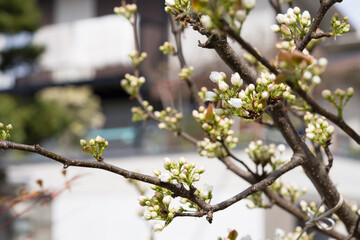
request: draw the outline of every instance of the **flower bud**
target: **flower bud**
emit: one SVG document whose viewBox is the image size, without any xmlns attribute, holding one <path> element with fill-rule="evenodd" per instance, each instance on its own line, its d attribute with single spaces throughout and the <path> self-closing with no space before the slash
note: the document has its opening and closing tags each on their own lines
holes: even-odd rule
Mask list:
<svg viewBox="0 0 360 240">
<path fill-rule="evenodd" d="M 12 124 L 8 124 L 6 127 L 7 131 L 12 131 L 13 129 L 13 128 Z"/>
<path fill-rule="evenodd" d="M 85 147 L 87 144 L 86 140 L 82 139 L 80 139 L 80 145 Z"/>
<path fill-rule="evenodd" d="M 170 204 L 172 198 L 170 198 L 172 197 L 168 195 L 164 197 L 162 201 L 163 203 L 167 205 Z"/>
<path fill-rule="evenodd" d="M 222 91 L 226 91 L 228 88 L 229 90 L 229 88 L 228 84 L 224 81 L 219 81 L 218 84 L 220 90 Z"/>
<path fill-rule="evenodd" d="M 346 93 L 348 97 L 352 97 L 354 94 L 354 89 L 351 87 L 349 87 L 346 92 Z"/>
<path fill-rule="evenodd" d="M 242 3 L 242 4 L 246 9 L 250 10 L 254 8 L 256 4 L 256 0 L 243 0 Z"/>
<path fill-rule="evenodd" d="M 276 33 L 280 32 L 280 28 L 279 25 L 275 24 L 274 24 L 272 25 L 271 26 L 271 30 L 275 33 Z"/>
<path fill-rule="evenodd" d="M 238 22 L 243 22 L 245 20 L 246 16 L 246 11 L 244 10 L 238 10 L 237 12 L 236 10 L 235 16 L 236 20 L 240 21 Z"/>
<path fill-rule="evenodd" d="M 243 82 L 241 78 L 240 77 L 239 73 L 235 72 L 237 73 L 232 74 L 231 79 L 231 83 L 235 86 L 242 86 Z"/>
<path fill-rule="evenodd" d="M 209 77 L 209 79 L 215 83 L 217 83 L 222 80 L 224 80 L 223 76 L 220 72 L 212 71 Z"/>
</svg>

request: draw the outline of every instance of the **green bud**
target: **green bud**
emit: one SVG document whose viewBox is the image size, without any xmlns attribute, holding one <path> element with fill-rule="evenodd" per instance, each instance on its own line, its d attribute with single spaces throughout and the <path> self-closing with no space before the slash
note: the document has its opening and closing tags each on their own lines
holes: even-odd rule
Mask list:
<svg viewBox="0 0 360 240">
<path fill-rule="evenodd" d="M 12 131 L 13 129 L 13 128 L 12 124 L 8 124 L 6 127 L 7 131 Z"/>
<path fill-rule="evenodd" d="M 82 139 L 80 139 L 80 145 L 85 147 L 87 144 L 86 140 Z"/>
</svg>

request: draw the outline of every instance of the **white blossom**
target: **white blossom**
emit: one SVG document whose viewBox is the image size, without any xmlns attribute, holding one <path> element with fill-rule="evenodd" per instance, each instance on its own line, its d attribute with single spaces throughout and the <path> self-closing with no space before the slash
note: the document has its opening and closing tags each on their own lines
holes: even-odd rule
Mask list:
<svg viewBox="0 0 360 240">
<path fill-rule="evenodd" d="M 264 93 L 263 91 L 261 95 L 262 99 L 268 99 L 270 95 L 269 94 L 267 91 L 264 91 Z"/>
<path fill-rule="evenodd" d="M 330 90 L 326 89 L 322 91 L 322 97 L 326 99 L 330 98 L 332 95 Z"/>
<path fill-rule="evenodd" d="M 168 195 L 164 197 L 162 201 L 163 201 L 163 203 L 167 205 L 170 204 L 171 200 L 172 200 L 171 196 Z"/>
<path fill-rule="evenodd" d="M 175 4 L 175 0 L 165 0 L 165 5 L 171 7 L 173 7 Z"/>
<path fill-rule="evenodd" d="M 321 78 L 319 76 L 315 75 L 314 77 L 313 75 L 312 82 L 316 84 L 320 84 L 321 82 Z"/>
<path fill-rule="evenodd" d="M 216 100 L 217 94 L 211 91 L 207 91 L 205 94 L 205 99 L 206 101 L 210 101 L 212 102 Z"/>
<path fill-rule="evenodd" d="M 256 4 L 256 0 L 243 0 L 242 2 L 243 6 L 247 9 L 249 9 L 249 10 L 254 8 Z"/>
<path fill-rule="evenodd" d="M 279 25 L 275 24 L 273 24 L 272 26 L 271 24 L 271 29 L 274 33 L 278 33 L 280 30 L 280 29 Z"/>
<path fill-rule="evenodd" d="M 283 153 L 286 149 L 285 145 L 283 144 L 279 144 L 277 148 L 280 153 Z"/>
<path fill-rule="evenodd" d="M 228 103 L 232 106 L 236 108 L 240 108 L 242 105 L 243 104 L 241 99 L 239 98 L 230 98 L 232 99 L 228 100 Z"/>
<path fill-rule="evenodd" d="M 246 16 L 246 11 L 244 10 L 238 10 L 237 12 L 236 10 L 235 16 L 236 20 L 240 21 L 238 22 L 243 22 L 245 20 Z"/>
<path fill-rule="evenodd" d="M 217 83 L 222 80 L 223 80 L 223 76 L 220 72 L 212 71 L 209 77 L 209 79 L 215 83 Z"/>
<path fill-rule="evenodd" d="M 225 91 L 229 88 L 228 84 L 224 81 L 219 81 L 218 84 L 219 88 L 221 91 Z"/>
<path fill-rule="evenodd" d="M 157 177 L 161 180 L 159 181 L 165 182 L 169 182 L 170 178 L 171 178 L 169 174 L 167 173 L 162 173 Z"/>
<path fill-rule="evenodd" d="M 159 232 L 163 230 L 164 226 L 162 224 L 158 223 L 157 223 L 155 224 L 154 225 L 153 229 L 155 232 Z"/>
<path fill-rule="evenodd" d="M 212 27 L 213 24 L 212 23 L 210 16 L 206 15 L 202 15 L 204 16 L 201 16 L 200 20 L 202 24 L 205 28 L 209 28 L 208 29 Z"/>
<path fill-rule="evenodd" d="M 240 86 L 244 83 L 243 82 L 239 74 L 240 73 L 235 72 L 237 73 L 232 74 L 231 79 L 231 83 L 235 86 Z"/>
<path fill-rule="evenodd" d="M 321 58 L 318 60 L 318 64 L 323 67 L 327 65 L 328 64 L 328 60 L 325 58 Z"/>
<path fill-rule="evenodd" d="M 279 14 L 281 13 L 277 14 L 276 19 L 279 24 L 281 24 L 285 23 L 286 17 L 284 14 Z"/>
</svg>

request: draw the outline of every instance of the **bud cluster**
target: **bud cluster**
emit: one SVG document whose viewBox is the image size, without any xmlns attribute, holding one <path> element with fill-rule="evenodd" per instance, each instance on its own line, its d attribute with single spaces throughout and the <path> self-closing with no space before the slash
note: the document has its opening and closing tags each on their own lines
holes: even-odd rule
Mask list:
<svg viewBox="0 0 360 240">
<path fill-rule="evenodd" d="M 139 205 L 148 207 L 143 216 L 145 220 L 158 220 L 165 221 L 165 224 L 157 223 L 154 226 L 154 231 L 162 231 L 173 219 L 176 213 L 180 213 L 188 210 L 184 209 L 181 205 L 178 209 L 169 206 L 172 201 L 172 192 L 164 188 L 157 186 L 152 186 L 152 188 L 155 192 L 152 198 L 144 196 L 138 197 Z M 193 183 L 199 181 L 201 175 L 206 170 L 202 167 L 196 168 L 195 163 L 187 161 L 185 158 L 180 158 L 179 161 L 172 161 L 168 158 L 164 158 L 164 163 L 165 173 L 163 173 L 159 170 L 155 169 L 153 171 L 154 175 L 158 177 L 162 182 L 181 183 L 187 190 L 193 188 Z M 206 185 L 204 187 L 197 189 L 196 188 L 194 193 L 205 201 L 209 203 L 212 197 L 212 188 Z M 197 210 L 199 209 L 197 205 L 187 199 L 183 198 L 180 201 L 181 204 L 189 204 L 188 207 Z"/>
<path fill-rule="evenodd" d="M 345 91 L 338 88 L 335 91 L 333 95 L 332 92 L 330 90 L 326 89 L 322 91 L 322 97 L 331 103 L 337 108 L 338 112 L 338 116 L 340 117 L 342 116 L 342 112 L 347 103 L 354 94 L 354 89 L 351 87 L 350 87 Z"/>
<path fill-rule="evenodd" d="M 281 33 L 283 38 L 287 40 L 302 39 L 309 30 L 311 23 L 311 17 L 308 11 L 304 11 L 301 15 L 301 11 L 299 7 L 293 7 L 295 8 L 290 8 L 288 9 L 286 14 L 283 14 L 279 13 L 276 17 L 276 19 L 279 25 L 272 25 L 271 28 L 273 32 L 277 33 Z"/>
<path fill-rule="evenodd" d="M 114 8 L 114 13 L 118 14 L 123 16 L 129 20 L 130 20 L 132 16 L 136 13 L 137 9 L 137 8 L 136 4 L 125 4 L 125 5 L 117 7 Z"/>
<path fill-rule="evenodd" d="M 257 86 L 250 84 L 244 90 L 240 90 L 243 84 L 243 82 L 238 73 L 232 74 L 231 80 L 232 86 L 231 88 L 225 81 L 227 76 L 222 72 L 211 72 L 209 78 L 218 86 L 212 91 L 207 91 L 204 95 L 204 88 L 199 94 L 204 100 L 214 102 L 221 101 L 223 109 L 223 111 L 220 111 L 222 115 L 233 115 L 245 118 L 252 119 L 259 117 L 261 114 L 269 104 L 275 104 L 282 96 L 285 91 L 289 91 L 291 89 L 283 83 L 279 84 L 275 84 L 275 75 L 267 72 L 262 72 L 257 80 Z"/>
<path fill-rule="evenodd" d="M 0 136 L 0 140 L 8 140 L 10 137 L 10 133 L 13 129 L 13 128 L 12 124 L 9 124 L 5 127 L 3 123 L 0 122 L 0 131 L 1 135 Z"/>
<path fill-rule="evenodd" d="M 147 57 L 147 53 L 146 52 L 142 52 L 139 56 L 139 52 L 138 51 L 134 51 L 128 54 L 128 55 L 130 58 L 135 69 L 136 68 L 137 68 L 140 63 Z"/>
<path fill-rule="evenodd" d="M 235 148 L 238 141 L 238 137 L 233 137 L 234 132 L 231 128 L 235 120 L 225 117 L 220 117 L 214 110 L 211 103 L 206 110 L 203 106 L 200 106 L 198 111 L 194 109 L 192 114 L 195 119 L 200 125 L 202 129 L 208 133 L 209 138 L 205 137 L 202 141 L 198 142 L 198 151 L 201 156 L 206 156 L 210 158 L 220 156 L 226 156 L 227 154 L 225 150 L 222 146 L 222 141 L 229 150 Z"/>
<path fill-rule="evenodd" d="M 313 234 L 309 234 L 305 231 L 306 232 L 302 232 L 302 228 L 299 226 L 298 225 L 295 229 L 295 232 L 293 232 L 285 233 L 283 230 L 277 229 L 276 234 L 276 238 L 274 239 L 291 240 L 313 240 L 314 235 Z M 302 234 L 300 237 L 298 236 L 301 234 Z"/>
<path fill-rule="evenodd" d="M 317 208 L 316 203 L 312 201 L 313 202 L 308 203 L 304 200 L 301 200 L 299 204 L 300 204 L 300 209 L 305 213 L 309 213 L 309 211 L 314 212 L 315 212 Z M 318 215 L 319 215 L 325 212 L 325 208 L 323 204 L 322 206 L 320 206 L 318 211 L 317 214 Z"/>
<path fill-rule="evenodd" d="M 328 63 L 327 59 L 325 58 L 320 58 L 319 60 L 315 59 L 313 59 L 312 64 L 307 67 L 303 72 L 302 76 L 298 82 L 299 85 L 302 89 L 303 90 L 307 92 L 311 90 L 312 88 L 321 83 L 321 79 L 320 76 L 325 70 Z"/>
<path fill-rule="evenodd" d="M 83 148 L 83 151 L 91 155 L 98 161 L 103 161 L 102 153 L 109 144 L 110 143 L 103 138 L 99 136 L 98 136 L 94 139 L 90 139 L 89 142 L 83 139 L 80 140 L 80 144 Z"/>
<path fill-rule="evenodd" d="M 331 140 L 331 136 L 332 136 L 335 130 L 334 127 L 327 122 L 325 117 L 320 117 L 309 112 L 306 112 L 305 116 L 304 114 L 304 119 L 307 123 L 308 124 L 306 130 L 305 128 L 307 138 L 315 142 L 319 142 L 321 145 L 326 146 L 327 142 Z"/>
<path fill-rule="evenodd" d="M 163 45 L 159 47 L 159 50 L 165 55 L 171 55 L 175 54 L 175 47 L 171 43 L 166 41 Z"/>
<path fill-rule="evenodd" d="M 301 196 L 305 194 L 306 194 L 307 190 L 306 186 L 301 189 L 300 190 L 296 183 L 292 183 L 292 184 L 285 186 L 282 187 L 280 191 L 280 194 L 289 198 L 292 203 L 293 203 Z"/>
<path fill-rule="evenodd" d="M 194 67 L 190 66 L 189 68 L 182 68 L 180 73 L 177 75 L 182 79 L 187 81 L 191 81 L 191 77 L 193 70 L 194 72 Z"/>
<path fill-rule="evenodd" d="M 165 227 L 173 220 L 176 210 L 174 207 L 170 208 L 170 204 L 172 200 L 171 191 L 157 186 L 154 187 L 152 187 L 155 193 L 151 198 L 144 196 L 139 196 L 138 199 L 141 206 L 147 207 L 147 209 L 144 213 L 143 216 L 145 220 L 158 220 L 165 221 L 165 224 L 158 223 L 154 224 L 153 231 L 162 231 L 164 227 Z"/>
<path fill-rule="evenodd" d="M 347 33 L 350 29 L 350 24 L 347 24 L 348 18 L 349 17 L 344 17 L 342 21 L 339 20 L 339 16 L 340 15 L 336 14 L 332 17 L 331 21 L 332 33 L 332 35 L 335 37 L 344 33 Z"/>
<path fill-rule="evenodd" d="M 142 108 L 138 107 L 133 107 L 132 106 L 131 111 L 133 115 L 132 116 L 132 120 L 133 122 L 144 121 L 148 119 L 149 117 L 148 115 Z"/>
<path fill-rule="evenodd" d="M 164 182 L 177 183 L 183 183 L 185 187 L 189 189 L 192 184 L 200 180 L 200 175 L 204 173 L 205 171 L 204 167 L 195 168 L 195 163 L 186 161 L 186 159 L 182 157 L 177 161 L 172 161 L 168 158 L 164 158 L 164 169 L 167 170 L 167 173 L 162 173 L 158 170 L 153 171 L 156 176 L 159 177 L 160 180 Z"/>
<path fill-rule="evenodd" d="M 265 145 L 262 140 L 258 140 L 256 141 L 251 141 L 248 146 L 245 150 L 246 153 L 249 157 L 255 164 L 256 166 L 260 166 L 263 168 L 268 165 L 271 166 L 272 170 L 273 171 L 284 164 L 284 162 L 281 158 L 282 154 L 286 149 L 285 145 L 281 144 L 279 144 L 276 148 L 276 144 Z"/>
<path fill-rule="evenodd" d="M 161 129 L 165 129 L 174 131 L 175 130 L 176 131 L 180 129 L 179 124 L 183 116 L 181 113 L 177 112 L 177 110 L 170 107 L 168 107 L 164 110 L 160 111 L 155 111 L 154 113 L 155 117 L 156 117 L 162 121 L 157 126 Z"/>
<path fill-rule="evenodd" d="M 143 77 L 136 77 L 127 73 L 125 76 L 125 79 L 122 79 L 120 83 L 121 85 L 128 94 L 134 97 L 138 94 L 140 88 L 145 82 L 145 78 Z"/>
<path fill-rule="evenodd" d="M 184 12 L 189 12 L 191 8 L 191 0 L 165 0 L 165 6 L 166 4 L 165 11 L 170 14 L 177 15 Z"/>
</svg>

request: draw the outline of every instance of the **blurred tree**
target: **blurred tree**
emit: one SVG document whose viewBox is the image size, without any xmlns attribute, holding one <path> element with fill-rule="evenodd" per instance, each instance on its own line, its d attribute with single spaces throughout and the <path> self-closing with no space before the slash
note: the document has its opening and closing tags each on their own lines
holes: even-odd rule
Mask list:
<svg viewBox="0 0 360 240">
<path fill-rule="evenodd" d="M 39 27 L 41 16 L 36 4 L 36 0 L 29 0 L 25 1 L 19 0 L 0 0 L 0 33 L 8 34 L 9 39 L 21 33 L 25 32 L 32 33 Z M 10 69 L 20 65 L 25 64 L 31 67 L 36 60 L 44 50 L 44 47 L 36 45 L 32 45 L 31 40 L 28 42 L 26 41 L 21 44 L 14 44 L 10 42 L 5 48 L 0 51 L 0 70 L 2 71 Z"/>
</svg>

